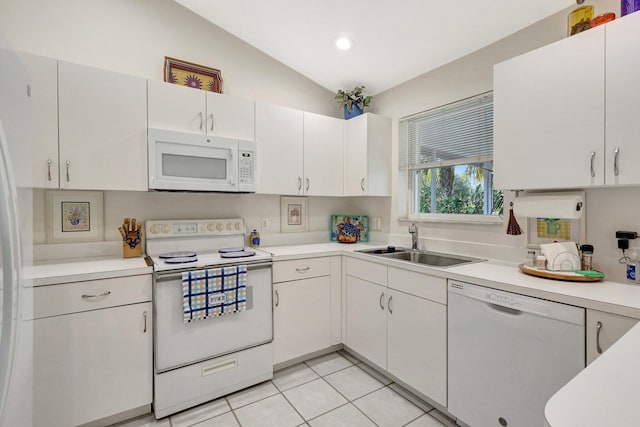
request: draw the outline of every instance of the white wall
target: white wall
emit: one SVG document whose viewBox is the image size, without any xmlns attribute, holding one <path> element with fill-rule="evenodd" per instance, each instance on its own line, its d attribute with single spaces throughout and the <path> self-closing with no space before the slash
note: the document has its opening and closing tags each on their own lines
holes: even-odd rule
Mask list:
<svg viewBox="0 0 640 427">
<path fill-rule="evenodd" d="M 409 236 L 407 230 L 408 222 L 402 220 L 405 201 L 403 194 L 406 189 L 406 177 L 398 172 L 398 122 L 400 118 L 471 96 L 491 90 L 493 85 L 492 65 L 566 37 L 567 12 L 562 12 L 463 58 L 377 95 L 373 102 L 373 109 L 377 113 L 393 118 L 393 187 L 396 191 L 390 205 L 391 242 L 407 244 Z M 615 229 L 640 230 L 640 221 L 636 221 L 634 213 L 640 211 L 640 189 L 636 188 L 587 190 L 587 240 L 595 246 L 594 262 L 613 280 L 624 281 L 624 267 L 616 262 L 620 256 L 614 236 Z M 522 261 L 526 253 L 526 237 L 505 235 L 508 216 L 508 203 L 515 196 L 511 193 L 505 195 L 506 211 L 502 225 L 424 223 L 420 225 L 421 246 L 435 250 L 452 251 L 489 258 Z M 614 0 L 601 0 L 592 3 L 596 6 L 595 15 L 613 10 L 619 17 L 620 3 Z M 525 229 L 525 218 L 519 218 L 519 224 Z"/>
<path fill-rule="evenodd" d="M 338 116 L 339 112 L 331 92 L 172 1 L 168 0 L 1 0 L 0 5 L 0 35 L 5 37 L 9 46 L 17 50 L 163 81 L 164 56 L 168 56 L 220 69 L 223 75 L 225 94 L 248 97 L 263 101 L 328 115 Z"/>
</svg>

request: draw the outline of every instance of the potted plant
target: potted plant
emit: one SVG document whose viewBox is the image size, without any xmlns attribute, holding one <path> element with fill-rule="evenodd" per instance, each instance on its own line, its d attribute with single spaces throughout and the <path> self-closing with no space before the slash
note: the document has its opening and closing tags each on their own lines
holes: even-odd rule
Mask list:
<svg viewBox="0 0 640 427">
<path fill-rule="evenodd" d="M 348 91 L 339 90 L 335 96 L 335 99 L 343 109 L 345 119 L 349 119 L 363 113 L 364 108 L 370 104 L 372 97 L 364 95 L 365 86 L 357 86 L 353 89 Z"/>
</svg>

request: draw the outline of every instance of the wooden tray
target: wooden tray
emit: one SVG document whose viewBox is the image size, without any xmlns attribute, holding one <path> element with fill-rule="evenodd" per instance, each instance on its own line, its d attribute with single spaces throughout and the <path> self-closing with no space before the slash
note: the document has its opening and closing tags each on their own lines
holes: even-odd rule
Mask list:
<svg viewBox="0 0 640 427">
<path fill-rule="evenodd" d="M 563 272 L 555 271 L 541 270 L 534 268 L 528 267 L 524 264 L 520 264 L 519 268 L 523 273 L 534 276 L 551 279 L 567 281 L 582 282 L 593 282 L 600 281 L 604 279 L 604 277 L 598 277 L 586 276 L 582 275 L 572 272 Z"/>
</svg>

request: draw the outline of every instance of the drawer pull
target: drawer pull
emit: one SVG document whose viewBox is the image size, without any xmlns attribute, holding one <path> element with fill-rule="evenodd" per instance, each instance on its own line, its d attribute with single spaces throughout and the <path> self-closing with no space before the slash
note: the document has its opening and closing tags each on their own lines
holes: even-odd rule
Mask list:
<svg viewBox="0 0 640 427">
<path fill-rule="evenodd" d="M 310 269 L 309 265 L 308 267 L 302 268 L 296 268 L 296 271 L 299 273 L 304 273 L 310 270 Z"/>
<path fill-rule="evenodd" d="M 110 290 L 105 292 L 101 294 L 93 295 L 82 294 L 82 298 L 85 299 L 100 298 L 105 297 L 111 294 Z"/>
<path fill-rule="evenodd" d="M 275 306 L 276 307 L 280 306 L 279 305 L 279 294 L 277 289 L 275 292 L 276 299 Z"/>
<path fill-rule="evenodd" d="M 144 321 L 144 328 L 143 333 L 146 333 L 147 331 L 147 313 L 146 309 L 143 313 Z"/>
<path fill-rule="evenodd" d="M 598 354 L 602 354 L 604 352 L 603 351 L 600 344 L 600 333 L 603 325 L 602 324 L 599 320 L 596 325 L 596 349 Z"/>
<path fill-rule="evenodd" d="M 204 377 L 218 373 L 227 370 L 236 368 L 238 364 L 237 358 L 223 361 L 210 365 L 202 367 L 202 377 Z"/>
</svg>

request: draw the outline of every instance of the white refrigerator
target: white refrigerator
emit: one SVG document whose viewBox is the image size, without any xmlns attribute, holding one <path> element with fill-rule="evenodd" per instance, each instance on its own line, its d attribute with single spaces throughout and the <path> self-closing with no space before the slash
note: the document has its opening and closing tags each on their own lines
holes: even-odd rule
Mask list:
<svg viewBox="0 0 640 427">
<path fill-rule="evenodd" d="M 0 427 L 28 427 L 32 425 L 32 367 L 33 360 L 32 321 L 23 320 L 31 309 L 32 303 L 30 286 L 25 279 L 25 270 L 32 262 L 32 197 L 31 182 L 26 178 L 31 176 L 31 133 L 32 129 L 31 92 L 29 77 L 18 56 L 4 42 L 0 33 Z"/>
</svg>

